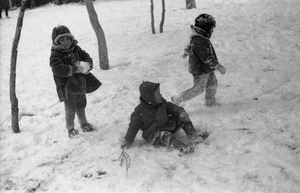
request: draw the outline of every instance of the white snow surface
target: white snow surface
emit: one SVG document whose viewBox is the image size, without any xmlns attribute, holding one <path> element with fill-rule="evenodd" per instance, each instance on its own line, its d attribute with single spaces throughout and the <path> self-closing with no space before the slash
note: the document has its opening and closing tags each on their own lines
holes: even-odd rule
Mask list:
<svg viewBox="0 0 300 193">
<path fill-rule="evenodd" d="M 271 193 L 300 192 L 300 29 L 300 0 L 197 0 L 197 9 L 187 10 L 183 0 L 166 0 L 166 18 L 163 33 L 152 34 L 150 22 L 150 0 L 98 0 L 93 3 L 106 36 L 110 65 L 110 70 L 100 70 L 99 63 L 97 38 L 91 25 L 85 5 L 79 4 L 67 4 L 59 6 L 50 4 L 38 8 L 26 10 L 18 49 L 16 93 L 19 101 L 19 115 L 20 133 L 14 134 L 11 127 L 11 106 L 9 98 L 9 84 L 11 51 L 18 17 L 19 9 L 9 12 L 11 18 L 0 20 L 1 41 L 0 54 L 1 68 L 0 176 L 0 192 L 29 192 L 78 193 L 117 192 L 140 193 L 148 192 L 169 193 L 223 193 L 266 192 Z M 130 157 L 130 166 L 126 177 L 126 163 L 121 167 L 118 159 L 121 153 L 120 142 L 127 130 L 130 116 L 139 101 L 139 86 L 143 80 L 161 83 L 161 94 L 169 101 L 171 96 L 191 87 L 193 83 L 192 77 L 187 68 L 187 59 L 182 59 L 183 50 L 188 42 L 191 31 L 189 26 L 200 13 L 212 14 L 216 18 L 217 24 L 211 39 L 220 62 L 228 70 L 224 76 L 216 72 L 219 83 L 217 99 L 223 105 L 213 108 L 204 107 L 204 94 L 183 104 L 197 130 L 208 131 L 210 135 L 206 142 L 196 146 L 194 153 L 180 156 L 177 150 L 162 147 L 156 148 L 145 143 L 139 132 L 133 146 L 125 151 Z M 90 54 L 94 61 L 93 74 L 100 79 L 103 84 L 97 91 L 87 95 L 88 101 L 86 111 L 89 122 L 97 127 L 96 132 L 82 133 L 74 139 L 69 139 L 65 128 L 64 105 L 58 101 L 49 61 L 52 29 L 60 24 L 68 26 L 82 48 Z M 161 14 L 161 1 L 155 0 L 155 26 L 158 33 Z"/>
</svg>

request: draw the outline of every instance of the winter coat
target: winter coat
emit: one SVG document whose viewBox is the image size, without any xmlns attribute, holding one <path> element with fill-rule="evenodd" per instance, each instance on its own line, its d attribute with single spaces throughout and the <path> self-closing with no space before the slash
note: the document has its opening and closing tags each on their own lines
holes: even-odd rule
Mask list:
<svg viewBox="0 0 300 193">
<path fill-rule="evenodd" d="M 207 74 L 215 70 L 214 66 L 215 68 L 219 63 L 214 49 L 209 39 L 210 39 L 210 34 L 207 33 L 199 28 L 198 28 L 194 26 L 193 31 L 194 29 L 193 34 L 191 37 L 189 56 L 189 72 L 193 74 L 194 75 L 198 75 Z"/>
<path fill-rule="evenodd" d="M 0 8 L 3 9 L 10 8 L 9 0 L 0 0 Z"/>
<path fill-rule="evenodd" d="M 152 105 L 149 101 L 153 101 L 155 99 L 149 99 L 155 96 L 149 92 L 145 93 L 141 92 L 140 103 L 135 109 L 131 115 L 131 119 L 129 125 L 125 138 L 126 141 L 130 143 L 134 141 L 136 135 L 141 128 L 142 132 L 142 137 L 148 142 L 152 140 L 155 132 L 161 130 L 170 130 L 166 127 L 174 127 L 175 130 L 175 125 L 169 125 L 171 116 L 178 118 L 180 114 L 184 109 L 170 102 L 168 102 L 164 99 L 162 99 L 162 103 Z M 153 93 L 155 91 L 153 87 Z"/>
<path fill-rule="evenodd" d="M 53 45 L 51 51 L 50 61 L 50 65 L 52 68 L 53 75 L 59 100 L 62 101 L 60 102 L 65 101 L 67 92 L 66 89 L 66 84 L 68 79 L 72 76 L 76 79 L 81 79 L 86 76 L 85 75 L 85 74 L 78 73 L 74 73 L 74 69 L 75 69 L 74 65 L 79 61 L 84 61 L 90 63 L 92 70 L 93 64 L 93 62 L 91 56 L 83 50 L 77 45 L 77 41 L 75 40 L 72 46 L 69 50 L 65 50 L 61 49 L 61 47 Z M 75 89 L 79 92 L 83 92 L 84 87 L 79 87 Z"/>
</svg>

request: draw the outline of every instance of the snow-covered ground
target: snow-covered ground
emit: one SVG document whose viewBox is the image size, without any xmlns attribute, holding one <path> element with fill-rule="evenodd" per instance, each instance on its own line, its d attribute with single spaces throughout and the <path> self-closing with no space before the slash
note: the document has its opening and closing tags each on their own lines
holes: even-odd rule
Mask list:
<svg viewBox="0 0 300 193">
<path fill-rule="evenodd" d="M 150 0 L 123 0 L 107 1 L 96 0 L 94 4 L 100 22 L 105 32 L 108 47 L 111 70 L 104 71 L 99 68 L 97 40 L 89 20 L 85 5 L 79 4 L 70 4 L 58 6 L 52 4 L 26 11 L 18 50 L 17 69 L 17 96 L 19 100 L 21 134 L 12 133 L 10 116 L 9 81 L 11 51 L 19 10 L 10 11 L 10 19 L 3 18 L 0 22 L 1 101 L 0 156 L 0 192 L 31 192 L 76 193 L 117 192 L 140 193 L 148 192 L 171 193 L 250 192 L 293 193 L 300 192 L 300 25 L 300 0 L 197 0 L 197 9 L 187 10 L 183 0 L 166 0 L 166 19 L 163 33 L 152 35 L 150 24 Z M 219 83 L 217 98 L 223 106 L 215 108 L 208 108 L 203 105 L 203 94 L 196 98 L 183 104 L 197 129 L 209 131 L 210 135 L 206 142 L 197 146 L 193 154 L 178 156 L 178 151 L 166 148 L 156 148 L 146 144 L 139 133 L 133 146 L 126 151 L 130 157 L 130 165 L 127 178 L 125 163 L 122 168 L 118 159 L 121 153 L 119 143 L 127 129 L 130 115 L 139 101 L 138 87 L 143 80 L 161 83 L 161 92 L 166 99 L 192 86 L 192 77 L 187 70 L 187 59 L 181 59 L 183 49 L 188 42 L 190 33 L 189 26 L 200 13 L 210 13 L 217 19 L 217 26 L 211 39 L 220 62 L 228 70 L 224 76 L 216 72 Z M 90 122 L 97 127 L 97 131 L 89 133 L 81 133 L 76 139 L 69 139 L 65 127 L 63 102 L 59 104 L 49 62 L 52 29 L 59 24 L 67 25 L 79 43 L 94 59 L 95 69 L 91 72 L 98 77 L 103 84 L 98 91 L 88 95 L 87 115 Z M 155 0 L 156 31 L 158 31 L 161 13 L 161 0 Z"/>
</svg>

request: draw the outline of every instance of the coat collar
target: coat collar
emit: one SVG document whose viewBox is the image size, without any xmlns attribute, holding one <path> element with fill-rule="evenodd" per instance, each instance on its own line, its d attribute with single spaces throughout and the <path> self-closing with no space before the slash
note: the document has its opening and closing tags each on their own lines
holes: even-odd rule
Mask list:
<svg viewBox="0 0 300 193">
<path fill-rule="evenodd" d="M 208 33 L 202 29 L 196 26 L 191 25 L 192 33 L 190 38 L 192 39 L 193 37 L 198 36 L 202 37 L 209 40 L 211 36 L 212 35 Z"/>
<path fill-rule="evenodd" d="M 69 49 L 65 49 L 63 46 L 54 44 L 53 42 L 52 46 L 52 50 L 59 51 L 64 53 L 68 53 L 73 51 L 78 42 L 77 40 L 74 40 L 70 48 Z"/>
</svg>

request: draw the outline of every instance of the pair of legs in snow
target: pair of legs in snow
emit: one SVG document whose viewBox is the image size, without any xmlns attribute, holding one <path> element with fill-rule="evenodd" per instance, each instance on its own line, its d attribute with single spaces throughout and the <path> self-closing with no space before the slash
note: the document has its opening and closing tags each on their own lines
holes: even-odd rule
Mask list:
<svg viewBox="0 0 300 193">
<path fill-rule="evenodd" d="M 74 136 L 79 134 L 78 129 L 77 131 L 74 127 L 75 113 L 77 116 L 83 132 L 89 132 L 94 130 L 93 126 L 87 122 L 85 111 L 86 106 L 87 102 L 86 95 L 84 94 L 69 94 L 66 99 L 64 103 L 65 103 L 65 112 L 66 126 L 70 138 L 74 137 Z"/>
<path fill-rule="evenodd" d="M 6 18 L 10 18 L 8 15 L 8 9 L 10 8 L 4 8 L 5 12 Z M 2 8 L 0 8 L 0 19 L 2 19 Z"/>
<path fill-rule="evenodd" d="M 185 91 L 178 95 L 174 96 L 171 98 L 174 104 L 178 105 L 182 102 L 185 102 L 194 98 L 199 95 L 206 90 L 205 95 L 205 105 L 209 107 L 213 106 L 220 105 L 220 104 L 216 102 L 215 96 L 217 91 L 218 83 L 215 75 L 213 71 L 211 73 L 200 75 L 193 75 L 193 79 L 194 83 L 193 87 Z"/>
<path fill-rule="evenodd" d="M 165 146 L 174 148 L 179 149 L 180 152 L 185 153 L 190 153 L 194 151 L 194 147 L 189 144 L 186 144 L 175 138 L 174 135 L 177 132 L 182 128 L 190 140 L 192 144 L 194 144 L 198 143 L 202 140 L 206 139 L 209 135 L 208 132 L 204 132 L 200 134 L 198 134 L 190 120 L 186 121 L 180 121 L 180 119 L 176 119 L 174 116 L 170 116 L 168 124 L 171 125 L 175 122 L 175 127 L 169 127 L 169 129 L 163 129 L 160 131 L 156 131 L 153 135 L 152 139 L 151 140 L 152 145 L 154 145 Z"/>
</svg>

